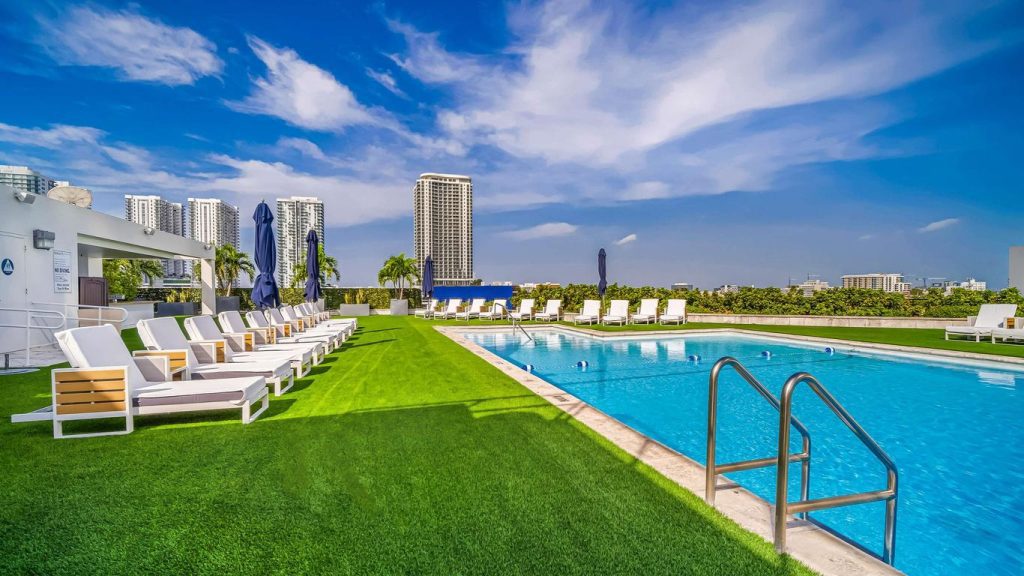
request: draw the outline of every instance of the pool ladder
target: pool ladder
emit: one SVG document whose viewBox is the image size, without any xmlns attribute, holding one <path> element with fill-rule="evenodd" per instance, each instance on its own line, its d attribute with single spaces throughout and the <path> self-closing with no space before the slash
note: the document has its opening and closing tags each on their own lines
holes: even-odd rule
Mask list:
<svg viewBox="0 0 1024 576">
<path fill-rule="evenodd" d="M 774 526 L 775 546 L 778 552 L 785 553 L 787 521 L 790 514 L 794 514 L 805 520 L 813 522 L 808 516 L 811 511 L 885 500 L 885 520 L 882 561 L 893 565 L 895 550 L 895 534 L 898 488 L 898 474 L 894 462 L 836 399 L 816 378 L 805 372 L 794 373 L 784 384 L 780 401 L 766 388 L 735 358 L 723 357 L 714 364 L 709 377 L 709 392 L 705 500 L 714 507 L 718 475 L 730 472 L 777 466 L 777 477 Z M 809 431 L 792 413 L 793 392 L 801 384 L 807 384 L 816 395 L 885 467 L 888 484 L 885 489 L 846 495 L 809 499 L 811 452 L 811 439 Z M 777 456 L 721 464 L 716 463 L 716 423 L 718 399 L 718 382 L 721 371 L 729 366 L 780 414 Z M 789 465 L 793 462 L 801 462 L 801 478 L 800 499 L 795 502 L 788 502 Z M 800 453 L 790 454 L 790 431 L 791 425 L 801 435 L 802 447 Z M 856 544 L 867 552 L 867 547 Z"/>
<path fill-rule="evenodd" d="M 516 318 L 510 316 L 510 312 L 508 308 L 504 305 L 498 304 L 498 306 L 501 306 L 509 317 L 512 326 L 512 330 L 513 336 L 516 332 L 516 327 L 526 336 L 528 340 L 532 342 L 535 339 L 530 335 Z"/>
</svg>

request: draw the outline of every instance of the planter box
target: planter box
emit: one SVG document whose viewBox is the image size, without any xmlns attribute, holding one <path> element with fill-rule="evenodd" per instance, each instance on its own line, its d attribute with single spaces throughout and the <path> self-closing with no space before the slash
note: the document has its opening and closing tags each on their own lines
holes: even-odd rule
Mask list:
<svg viewBox="0 0 1024 576">
<path fill-rule="evenodd" d="M 240 297 L 236 296 L 218 296 L 216 299 L 216 312 L 235 311 L 240 311 Z"/>
<path fill-rule="evenodd" d="M 344 317 L 361 316 L 370 316 L 370 307 L 368 303 L 366 304 L 341 304 L 338 311 L 339 315 Z"/>
<path fill-rule="evenodd" d="M 392 299 L 390 302 L 390 315 L 409 315 L 408 299 Z"/>
<path fill-rule="evenodd" d="M 190 302 L 175 302 L 171 303 L 165 302 L 158 302 L 156 305 L 155 317 L 162 317 L 182 315 L 192 316 L 196 314 L 196 303 Z"/>
</svg>

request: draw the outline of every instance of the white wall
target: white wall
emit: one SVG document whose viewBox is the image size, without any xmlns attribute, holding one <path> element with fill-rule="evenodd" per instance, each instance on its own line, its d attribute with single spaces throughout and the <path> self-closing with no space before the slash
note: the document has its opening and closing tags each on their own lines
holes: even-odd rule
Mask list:
<svg viewBox="0 0 1024 576">
<path fill-rule="evenodd" d="M 1016 246 L 1010 247 L 1009 254 L 1009 287 L 1015 287 L 1024 292 L 1024 246 Z"/>
</svg>

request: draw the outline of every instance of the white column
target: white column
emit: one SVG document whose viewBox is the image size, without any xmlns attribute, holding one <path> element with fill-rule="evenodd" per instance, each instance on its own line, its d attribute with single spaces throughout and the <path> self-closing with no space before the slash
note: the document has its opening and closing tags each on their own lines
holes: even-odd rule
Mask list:
<svg viewBox="0 0 1024 576">
<path fill-rule="evenodd" d="M 214 259 L 201 259 L 200 269 L 201 287 L 201 313 L 204 315 L 211 315 L 216 314 L 216 299 L 214 273 Z"/>
</svg>

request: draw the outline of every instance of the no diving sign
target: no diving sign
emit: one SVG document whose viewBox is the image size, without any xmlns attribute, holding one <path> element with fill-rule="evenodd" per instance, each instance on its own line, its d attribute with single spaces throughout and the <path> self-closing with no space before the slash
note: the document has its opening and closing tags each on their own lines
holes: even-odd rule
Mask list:
<svg viewBox="0 0 1024 576">
<path fill-rule="evenodd" d="M 13 261 L 9 258 L 4 258 L 0 264 L 0 270 L 4 275 L 9 276 L 13 274 L 14 270 L 14 265 Z"/>
</svg>

